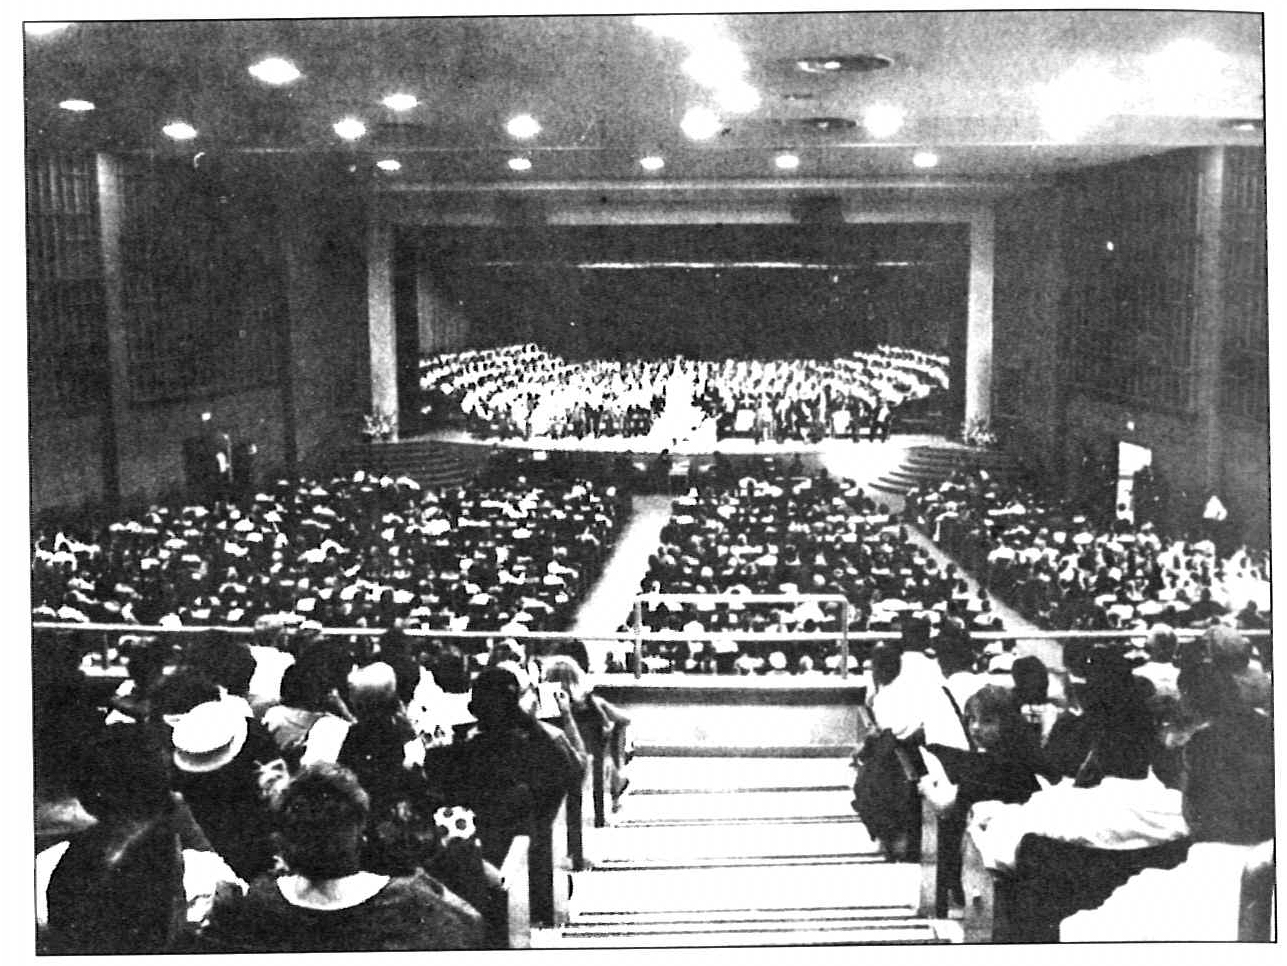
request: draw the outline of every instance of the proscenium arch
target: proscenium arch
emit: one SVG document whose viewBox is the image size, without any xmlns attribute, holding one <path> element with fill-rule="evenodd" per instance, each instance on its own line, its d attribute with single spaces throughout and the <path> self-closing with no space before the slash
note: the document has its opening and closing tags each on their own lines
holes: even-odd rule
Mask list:
<svg viewBox="0 0 1287 966">
<path fill-rule="evenodd" d="M 396 438 L 399 410 L 393 280 L 393 234 L 398 227 L 505 227 L 516 209 L 550 227 L 671 225 L 800 224 L 800 199 L 822 195 L 836 199 L 843 224 L 939 224 L 968 226 L 969 256 L 965 340 L 963 417 L 966 423 L 989 424 L 992 413 L 993 306 L 995 223 L 993 202 L 985 197 L 967 201 L 928 197 L 910 201 L 872 201 L 863 197 L 873 186 L 850 187 L 821 183 L 784 184 L 769 182 L 730 187 L 705 184 L 577 185 L 398 186 L 375 197 L 368 229 L 368 326 L 371 368 L 372 412 L 391 416 Z M 951 191 L 985 195 L 984 185 L 952 186 Z"/>
</svg>

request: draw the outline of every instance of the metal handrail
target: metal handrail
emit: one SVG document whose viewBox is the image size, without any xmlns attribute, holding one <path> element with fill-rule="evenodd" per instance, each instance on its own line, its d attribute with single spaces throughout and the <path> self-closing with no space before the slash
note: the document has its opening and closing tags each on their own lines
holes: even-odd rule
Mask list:
<svg viewBox="0 0 1287 966">
<path fill-rule="evenodd" d="M 677 632 L 644 632 L 642 628 L 642 598 L 659 597 L 712 600 L 753 601 L 757 598 L 826 599 L 832 602 L 844 599 L 839 595 L 749 595 L 737 594 L 657 595 L 639 594 L 634 603 L 633 626 L 629 631 L 583 633 L 547 631 L 505 632 L 498 631 L 455 631 L 408 627 L 402 631 L 407 637 L 465 640 L 511 639 L 520 642 L 531 640 L 629 641 L 634 643 L 636 678 L 642 675 L 642 641 L 672 642 L 681 635 Z M 209 625 L 191 626 L 169 626 L 95 622 L 32 621 L 32 631 L 49 631 L 65 633 L 100 633 L 104 635 L 102 649 L 105 667 L 108 662 L 109 635 L 126 635 L 193 637 L 213 631 L 247 637 L 254 634 L 254 627 Z M 899 636 L 897 631 L 850 631 L 847 599 L 842 630 L 833 632 L 801 632 L 731 631 L 682 633 L 683 640 L 796 641 L 841 640 L 841 677 L 847 677 L 850 642 L 874 643 L 888 641 Z M 1078 631 L 1036 631 L 1010 630 L 970 632 L 971 641 L 1011 640 L 1016 641 L 1054 640 L 1064 642 L 1143 638 L 1147 632 L 1135 630 Z M 323 627 L 316 632 L 326 637 L 382 637 L 389 628 Z M 1177 638 L 1183 640 L 1199 637 L 1204 633 L 1204 628 L 1174 628 Z M 1270 639 L 1272 630 L 1239 630 L 1249 640 Z"/>
<path fill-rule="evenodd" d="M 822 633 L 818 636 L 824 639 L 834 639 L 838 635 L 841 641 L 840 674 L 842 680 L 848 677 L 850 622 L 851 605 L 848 598 L 840 594 L 764 594 L 742 593 L 685 593 L 641 592 L 635 596 L 633 608 L 634 652 L 634 676 L 639 679 L 642 675 L 643 644 L 642 611 L 644 603 L 657 604 L 668 602 L 701 601 L 710 603 L 729 602 L 743 603 L 770 602 L 796 602 L 841 603 L 841 627 L 839 635 Z M 686 640 L 745 639 L 779 640 L 786 639 L 818 639 L 804 636 L 769 636 L 774 632 L 759 632 L 746 634 L 714 632 L 699 632 L 682 635 Z M 660 639 L 673 639 L 673 635 L 666 635 Z M 650 635 L 650 639 L 657 639 L 655 632 Z"/>
</svg>

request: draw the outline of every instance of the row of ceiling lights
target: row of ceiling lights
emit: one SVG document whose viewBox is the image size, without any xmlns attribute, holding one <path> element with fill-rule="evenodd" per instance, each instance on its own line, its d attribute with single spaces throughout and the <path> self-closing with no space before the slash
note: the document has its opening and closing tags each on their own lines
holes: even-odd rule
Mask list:
<svg viewBox="0 0 1287 966">
<path fill-rule="evenodd" d="M 938 154 L 923 150 L 913 153 L 911 160 L 913 166 L 920 169 L 928 169 L 936 167 L 939 162 Z M 796 170 L 800 164 L 800 157 L 792 152 L 780 152 L 774 158 L 774 164 L 777 169 L 787 171 Z M 665 159 L 659 155 L 649 155 L 639 159 L 639 166 L 652 174 L 665 168 Z M 531 159 L 525 156 L 517 156 L 507 159 L 507 165 L 510 170 L 521 173 L 531 170 L 533 165 Z M 398 172 L 403 166 L 398 160 L 390 158 L 376 161 L 376 167 L 387 172 Z"/>
</svg>

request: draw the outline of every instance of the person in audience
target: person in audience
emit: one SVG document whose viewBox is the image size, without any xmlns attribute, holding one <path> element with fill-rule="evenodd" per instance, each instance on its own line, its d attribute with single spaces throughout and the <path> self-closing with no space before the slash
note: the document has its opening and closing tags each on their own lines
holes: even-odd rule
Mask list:
<svg viewBox="0 0 1287 966">
<path fill-rule="evenodd" d="M 166 753 L 156 734 L 141 724 L 123 724 L 104 730 L 88 747 L 75 783 L 76 796 L 93 821 L 88 828 L 41 852 L 36 859 L 36 915 L 39 951 L 54 954 L 136 955 L 182 951 L 189 929 L 202 924 L 216 895 L 240 894 L 247 887 L 210 846 L 183 801 L 171 793 Z"/>
<path fill-rule="evenodd" d="M 609 764 L 609 793 L 614 801 L 623 793 L 628 782 L 624 774 L 625 763 L 622 759 L 622 750 L 617 744 L 607 745 L 614 730 L 628 726 L 631 719 L 610 702 L 593 692 L 593 687 L 587 682 L 580 666 L 571 657 L 555 656 L 546 660 L 543 670 L 543 680 L 558 685 L 565 693 L 587 753 L 592 760 L 602 757 L 606 751 Z"/>
<path fill-rule="evenodd" d="M 401 800 L 415 797 L 424 791 L 424 778 L 421 769 L 425 760 L 425 748 L 410 721 L 398 696 L 396 674 L 388 664 L 377 662 L 354 671 L 349 680 L 350 701 L 357 720 L 347 731 L 337 756 L 337 763 L 352 771 L 370 798 L 372 811 L 378 815 Z"/>
<path fill-rule="evenodd" d="M 1103 707 L 1088 707 L 1092 732 L 1091 765 L 1084 765 L 1077 780 L 1067 779 L 1035 793 L 1024 804 L 978 803 L 970 818 L 970 833 L 988 868 L 1005 869 L 1013 867 L 1020 840 L 1029 833 L 1063 842 L 1110 850 L 1135 850 L 1174 841 L 1189 835 L 1179 792 L 1165 787 L 1151 771 L 1156 738 L 1153 719 L 1137 693 L 1125 687 L 1108 699 Z"/>
<path fill-rule="evenodd" d="M 362 839 L 370 808 L 368 796 L 348 769 L 328 763 L 317 763 L 303 768 L 281 791 L 275 807 L 280 832 L 281 858 L 287 871 L 280 877 L 262 875 L 253 881 L 245 897 L 216 905 L 202 939 L 204 948 L 219 952 L 353 952 L 481 949 L 484 943 L 483 923 L 477 911 L 421 870 L 402 876 L 370 872 L 361 868 Z"/>
<path fill-rule="evenodd" d="M 1235 630 L 1224 625 L 1216 625 L 1204 632 L 1203 638 L 1212 663 L 1230 676 L 1235 683 L 1241 700 L 1246 707 L 1268 713 L 1271 706 L 1272 694 L 1270 677 L 1260 667 L 1252 664 L 1252 648 L 1250 642 Z"/>
<path fill-rule="evenodd" d="M 1060 714 L 1059 709 L 1049 698 L 1049 672 L 1040 658 L 1029 655 L 1015 659 L 1011 667 L 1014 697 L 1018 704 L 1020 713 L 1037 738 L 1040 745 L 1044 745 Z"/>
<path fill-rule="evenodd" d="M 944 684 L 957 709 L 961 709 L 962 718 L 966 701 L 987 683 L 986 675 L 976 673 L 973 648 L 965 633 L 939 633 L 935 641 L 935 656 L 944 679 Z"/>
<path fill-rule="evenodd" d="M 180 792 L 212 846 L 242 878 L 248 881 L 271 866 L 270 821 L 260 782 L 261 772 L 278 758 L 274 744 L 251 733 L 246 718 L 235 707 L 217 699 L 199 705 L 182 715 L 175 724 L 171 735 L 175 790 Z"/>
<path fill-rule="evenodd" d="M 1154 687 L 1156 694 L 1161 698 L 1178 698 L 1178 678 L 1179 670 L 1174 661 L 1177 648 L 1177 638 L 1175 632 L 1169 625 L 1159 623 L 1150 627 L 1146 648 L 1148 660 L 1134 669 L 1134 674 L 1149 681 Z"/>
<path fill-rule="evenodd" d="M 968 749 L 968 741 L 961 721 L 952 705 L 952 701 L 940 677 L 936 679 L 926 671 L 905 671 L 904 666 L 904 653 L 898 645 L 878 644 L 872 650 L 871 656 L 874 691 L 868 703 L 877 727 L 890 731 L 898 741 L 913 741 L 919 735 L 925 743 L 963 750 Z M 930 665 L 936 674 L 938 669 Z"/>
<path fill-rule="evenodd" d="M 283 758 L 291 765 L 326 760 L 335 762 L 351 724 L 333 711 L 332 690 L 322 674 L 308 665 L 293 664 L 286 669 L 280 684 L 280 703 L 270 707 L 263 713 L 262 722 Z"/>
<path fill-rule="evenodd" d="M 1170 941 L 1174 942 L 1233 941 L 1239 938 L 1239 910 L 1243 871 L 1258 851 L 1267 850 L 1274 836 L 1274 758 L 1271 726 L 1267 718 L 1242 706 L 1234 683 L 1223 670 L 1209 664 L 1186 672 L 1208 679 L 1209 685 L 1186 687 L 1186 694 L 1198 698 L 1201 706 L 1194 711 L 1207 719 L 1206 724 L 1192 735 L 1184 749 L 1182 811 L 1193 840 L 1185 861 L 1173 869 L 1147 869 L 1125 882 L 1097 909 L 1081 911 L 1064 920 L 1059 933 L 1061 942 Z"/>
<path fill-rule="evenodd" d="M 532 817 L 551 813 L 566 794 L 580 786 L 587 765 L 583 746 L 567 697 L 559 698 L 561 729 L 542 723 L 523 707 L 525 692 L 518 667 L 500 666 L 484 669 L 474 681 L 469 709 L 478 722 L 464 740 L 430 757 L 426 764 L 444 799 L 474 810 L 486 860 L 499 866 L 514 834 L 524 834 Z"/>
</svg>

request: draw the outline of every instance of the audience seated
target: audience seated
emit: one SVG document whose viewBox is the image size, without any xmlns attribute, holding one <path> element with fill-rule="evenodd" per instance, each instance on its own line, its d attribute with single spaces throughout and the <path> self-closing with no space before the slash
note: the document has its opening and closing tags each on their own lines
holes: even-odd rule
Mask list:
<svg viewBox="0 0 1287 966">
<path fill-rule="evenodd" d="M 153 507 L 140 519 L 114 523 L 81 542 L 62 533 L 37 535 L 33 560 L 33 617 L 38 620 L 148 622 L 169 625 L 247 625 L 284 612 L 328 626 L 391 626 L 395 621 L 442 630 L 496 629 L 513 620 L 533 630 L 559 629 L 573 616 L 576 598 L 597 574 L 603 546 L 610 545 L 624 507 L 615 489 L 583 481 L 548 487 L 531 485 L 521 477 L 506 486 L 423 491 L 410 479 L 375 478 L 361 471 L 326 483 L 281 481 L 246 505 Z M 261 706 L 272 701 L 287 660 L 257 640 L 249 699 Z M 70 597 L 77 606 L 59 616 L 56 604 Z M 273 641 L 276 631 L 266 623 L 261 638 Z"/>
<path fill-rule="evenodd" d="M 473 908 L 421 870 L 405 876 L 364 871 L 361 860 L 361 844 L 369 811 L 369 799 L 350 771 L 338 766 L 320 763 L 306 767 L 281 790 L 276 806 L 287 873 L 279 877 L 263 876 L 255 879 L 244 897 L 216 905 L 202 940 L 207 949 L 222 952 L 349 952 L 482 949 L 483 921 Z"/>
<path fill-rule="evenodd" d="M 979 473 L 961 474 L 931 490 L 913 489 L 908 495 L 907 515 L 995 594 L 1009 602 L 1026 617 L 1049 629 L 1103 630 L 1130 626 L 1135 619 L 1177 627 L 1205 627 L 1211 619 L 1254 603 L 1253 615 L 1269 608 L 1269 556 L 1243 548 L 1222 560 L 1211 541 L 1189 541 L 1160 534 L 1152 522 L 1130 523 L 1119 519 L 1114 525 L 1098 527 L 1075 504 L 1066 500 L 1042 500 L 1029 488 L 1017 483 L 1001 483 Z"/>
<path fill-rule="evenodd" d="M 1243 872 L 1257 846 L 1274 838 L 1273 756 L 1272 727 L 1267 717 L 1245 707 L 1227 670 L 1212 662 L 1183 672 L 1205 680 L 1200 684 L 1185 682 L 1184 693 L 1194 717 L 1204 721 L 1183 748 L 1183 813 L 1193 842 L 1183 863 L 1173 868 L 1144 870 L 1121 886 L 1098 908 L 1076 913 L 1062 922 L 1060 941 L 1233 941 L 1239 938 L 1239 906 Z"/>
<path fill-rule="evenodd" d="M 725 484 L 695 487 L 675 501 L 675 513 L 660 534 L 661 543 L 640 586 L 644 593 L 842 594 L 851 604 L 850 629 L 897 632 L 905 624 L 916 621 L 958 626 L 961 613 L 989 628 L 1000 627 L 1000 620 L 984 612 L 984 602 L 969 595 L 954 567 L 943 568 L 923 549 L 911 543 L 897 516 L 867 497 L 859 486 L 822 475 L 798 478 L 774 474 L 764 480 L 749 476 Z M 788 632 L 840 632 L 841 607 L 808 600 L 773 605 L 753 602 L 649 603 L 645 597 L 645 622 L 648 628 L 674 639 L 651 648 L 645 659 L 651 670 L 706 670 L 735 674 L 740 660 L 745 671 L 768 672 L 768 652 L 781 649 L 786 666 L 797 669 L 805 656 L 814 667 L 838 670 L 840 657 L 834 642 L 783 641 L 740 645 L 732 635 L 748 631 Z M 704 644 L 684 636 L 698 633 L 729 634 Z"/>
</svg>

